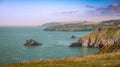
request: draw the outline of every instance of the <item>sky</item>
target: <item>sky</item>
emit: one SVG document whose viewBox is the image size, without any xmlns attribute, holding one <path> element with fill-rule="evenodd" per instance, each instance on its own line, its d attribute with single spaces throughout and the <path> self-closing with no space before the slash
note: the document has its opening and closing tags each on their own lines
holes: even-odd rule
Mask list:
<svg viewBox="0 0 120 67">
<path fill-rule="evenodd" d="M 116 19 L 120 19 L 120 0 L 0 0 L 0 26 L 38 26 L 45 23 L 52 22 L 62 22 L 79 21 L 98 21 L 107 20 Z"/>
</svg>

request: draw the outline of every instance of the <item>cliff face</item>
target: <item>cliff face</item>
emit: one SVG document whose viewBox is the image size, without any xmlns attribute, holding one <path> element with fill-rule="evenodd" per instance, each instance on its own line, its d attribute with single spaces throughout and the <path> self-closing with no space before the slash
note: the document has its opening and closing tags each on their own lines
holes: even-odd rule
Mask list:
<svg viewBox="0 0 120 67">
<path fill-rule="evenodd" d="M 83 37 L 78 40 L 78 43 L 84 47 L 93 47 L 100 48 L 107 45 L 118 44 L 120 45 L 120 27 L 118 26 L 104 26 L 104 27 L 96 29 L 91 32 L 87 35 Z"/>
</svg>

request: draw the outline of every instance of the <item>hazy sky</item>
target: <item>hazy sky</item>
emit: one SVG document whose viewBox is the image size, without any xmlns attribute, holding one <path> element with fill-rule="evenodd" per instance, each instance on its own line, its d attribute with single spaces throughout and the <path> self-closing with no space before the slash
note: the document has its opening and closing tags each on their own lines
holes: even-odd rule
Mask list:
<svg viewBox="0 0 120 67">
<path fill-rule="evenodd" d="M 120 0 L 0 0 L 0 26 L 13 26 L 17 25 L 19 26 L 24 25 L 33 26 L 37 26 L 41 24 L 50 22 L 73 21 L 93 20 L 98 20 L 115 19 L 120 19 Z"/>
</svg>

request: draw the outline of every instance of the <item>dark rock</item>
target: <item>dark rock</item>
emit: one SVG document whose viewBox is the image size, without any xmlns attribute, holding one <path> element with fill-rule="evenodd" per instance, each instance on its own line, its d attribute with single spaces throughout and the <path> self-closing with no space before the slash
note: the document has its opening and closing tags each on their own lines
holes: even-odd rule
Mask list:
<svg viewBox="0 0 120 67">
<path fill-rule="evenodd" d="M 78 47 L 83 46 L 79 43 L 75 42 L 76 43 L 70 43 L 72 44 L 68 47 Z"/>
<path fill-rule="evenodd" d="M 101 28 L 98 28 L 98 31 L 101 31 Z"/>
<path fill-rule="evenodd" d="M 71 37 L 72 38 L 76 38 L 73 34 Z"/>
<path fill-rule="evenodd" d="M 42 44 L 34 40 L 30 39 L 31 40 L 26 40 L 26 44 L 25 42 L 24 46 L 38 46 L 42 45 Z"/>
</svg>

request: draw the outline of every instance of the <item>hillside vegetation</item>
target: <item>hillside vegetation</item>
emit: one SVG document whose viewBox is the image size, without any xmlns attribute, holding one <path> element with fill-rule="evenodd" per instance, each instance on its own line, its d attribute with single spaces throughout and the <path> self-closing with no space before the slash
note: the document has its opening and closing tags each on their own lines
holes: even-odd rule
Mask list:
<svg viewBox="0 0 120 67">
<path fill-rule="evenodd" d="M 120 44 L 120 27 L 118 26 L 104 26 L 104 27 L 96 29 L 97 30 L 94 30 L 87 35 L 83 37 L 82 38 L 83 42 L 79 42 L 82 43 L 82 46 L 87 47 L 100 47 L 112 44 Z"/>
<path fill-rule="evenodd" d="M 107 26 L 115 26 L 120 25 L 120 20 L 111 20 L 107 21 L 104 21 L 98 25 Z"/>
<path fill-rule="evenodd" d="M 104 47 L 99 50 L 98 54 L 109 53 L 120 52 L 120 44 L 118 45 L 119 44 L 116 44 L 112 45 L 108 45 Z"/>
<path fill-rule="evenodd" d="M 50 26 L 44 29 L 44 31 L 88 31 L 95 30 L 93 29 L 99 28 L 103 26 L 116 26 L 120 25 L 120 20 L 111 20 L 107 21 L 104 21 L 98 24 L 87 24 L 89 23 L 93 23 L 91 22 L 86 22 L 88 21 L 81 23 L 73 23 L 58 25 L 54 26 Z"/>
<path fill-rule="evenodd" d="M 100 28 L 98 28 L 92 31 L 86 35 L 82 37 L 79 38 L 77 42 L 71 44 L 70 47 L 79 47 L 77 46 L 81 47 L 81 46 L 85 47 L 89 47 L 100 48 L 105 46 L 108 45 L 118 44 L 119 46 L 120 42 L 120 26 L 104 26 Z"/>
<path fill-rule="evenodd" d="M 93 28 L 96 28 L 96 25 L 92 24 L 88 25 L 81 25 L 80 23 L 77 23 L 73 24 L 68 24 L 55 26 L 49 27 L 43 30 L 46 31 L 86 31 L 93 30 Z"/>
</svg>

